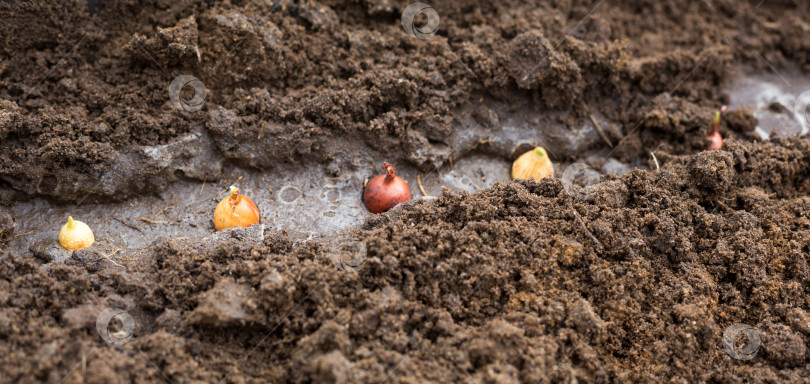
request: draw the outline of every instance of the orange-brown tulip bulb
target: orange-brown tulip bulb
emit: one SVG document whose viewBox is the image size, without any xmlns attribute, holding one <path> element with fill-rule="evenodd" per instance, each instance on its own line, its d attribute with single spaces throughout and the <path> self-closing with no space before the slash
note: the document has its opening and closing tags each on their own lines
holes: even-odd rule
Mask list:
<svg viewBox="0 0 810 384">
<path fill-rule="evenodd" d="M 229 196 L 219 202 L 214 213 L 214 223 L 217 231 L 238 226 L 247 227 L 260 222 L 260 216 L 259 211 L 255 204 L 247 197 L 239 194 L 239 189 L 234 186 L 230 186 L 231 191 Z"/>
</svg>

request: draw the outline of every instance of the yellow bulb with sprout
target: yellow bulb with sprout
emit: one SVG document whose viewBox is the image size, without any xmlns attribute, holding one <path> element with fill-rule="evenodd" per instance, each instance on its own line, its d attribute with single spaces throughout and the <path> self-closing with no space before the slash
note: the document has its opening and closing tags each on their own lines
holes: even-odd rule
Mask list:
<svg viewBox="0 0 810 384">
<path fill-rule="evenodd" d="M 236 226 L 247 227 L 260 222 L 260 214 L 258 209 L 254 203 L 247 197 L 240 194 L 238 188 L 234 186 L 230 186 L 230 195 L 222 200 L 220 202 L 215 209 L 214 218 L 215 229 L 218 231 Z"/>
<path fill-rule="evenodd" d="M 94 234 L 88 225 L 69 216 L 67 223 L 61 228 L 59 235 L 59 242 L 62 247 L 69 251 L 73 251 L 87 248 L 93 245 L 94 241 Z"/>
<path fill-rule="evenodd" d="M 537 147 L 532 150 L 525 153 L 515 160 L 512 167 L 512 179 L 528 179 L 532 178 L 539 181 L 540 179 L 553 176 L 553 165 L 544 148 Z"/>
</svg>

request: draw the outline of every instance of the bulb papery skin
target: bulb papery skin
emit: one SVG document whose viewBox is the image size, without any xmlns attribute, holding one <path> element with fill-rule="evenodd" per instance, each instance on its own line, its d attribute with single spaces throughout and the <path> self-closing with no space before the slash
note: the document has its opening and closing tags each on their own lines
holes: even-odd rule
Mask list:
<svg viewBox="0 0 810 384">
<path fill-rule="evenodd" d="M 68 219 L 68 223 L 62 226 L 59 235 L 59 244 L 65 249 L 69 251 L 73 251 L 91 247 L 95 241 L 93 232 L 87 224 L 69 217 Z"/>
<path fill-rule="evenodd" d="M 383 167 L 388 173 L 376 176 L 369 181 L 364 188 L 363 193 L 363 201 L 369 211 L 373 213 L 382 213 L 389 210 L 399 204 L 410 200 L 412 197 L 408 184 L 401 178 L 397 176 L 394 170 L 388 163 L 384 163 Z"/>
<path fill-rule="evenodd" d="M 214 213 L 214 224 L 217 231 L 220 231 L 229 228 L 238 226 L 243 227 L 249 227 L 260 222 L 260 216 L 259 211 L 255 204 L 247 197 L 239 194 L 237 187 L 231 187 L 231 194 L 219 202 Z"/>
<path fill-rule="evenodd" d="M 540 179 L 553 176 L 553 165 L 544 148 L 538 147 L 523 154 L 514 161 L 511 174 L 513 180 L 518 179 L 528 179 L 532 178 L 539 181 Z"/>
</svg>

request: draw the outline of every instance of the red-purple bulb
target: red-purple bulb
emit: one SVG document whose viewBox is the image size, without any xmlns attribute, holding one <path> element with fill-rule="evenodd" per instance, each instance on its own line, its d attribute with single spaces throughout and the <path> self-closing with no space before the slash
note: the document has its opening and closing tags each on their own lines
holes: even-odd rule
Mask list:
<svg viewBox="0 0 810 384">
<path fill-rule="evenodd" d="M 382 167 L 386 170 L 386 174 L 379 175 L 371 179 L 364 188 L 363 195 L 363 200 L 367 208 L 373 213 L 382 213 L 398 205 L 411 199 L 411 194 L 408 184 L 401 178 L 397 176 L 393 167 L 387 163 L 383 163 Z"/>
</svg>

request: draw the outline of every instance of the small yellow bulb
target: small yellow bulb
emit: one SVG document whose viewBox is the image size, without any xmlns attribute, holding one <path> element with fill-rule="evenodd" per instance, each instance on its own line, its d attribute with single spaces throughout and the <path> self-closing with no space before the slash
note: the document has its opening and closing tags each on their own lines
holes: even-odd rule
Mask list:
<svg viewBox="0 0 810 384">
<path fill-rule="evenodd" d="M 59 242 L 62 247 L 69 251 L 73 251 L 89 247 L 94 243 L 94 234 L 88 225 L 80 221 L 73 220 L 70 216 L 67 223 L 61 229 L 59 235 Z"/>
<path fill-rule="evenodd" d="M 532 150 L 525 153 L 515 160 L 512 167 L 512 179 L 528 179 L 533 178 L 538 181 L 543 178 L 553 176 L 553 165 L 543 147 L 537 147 Z"/>
</svg>

